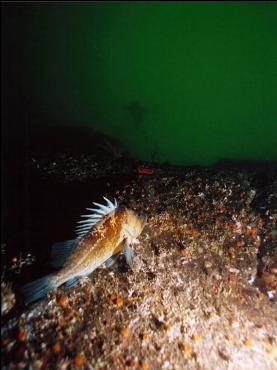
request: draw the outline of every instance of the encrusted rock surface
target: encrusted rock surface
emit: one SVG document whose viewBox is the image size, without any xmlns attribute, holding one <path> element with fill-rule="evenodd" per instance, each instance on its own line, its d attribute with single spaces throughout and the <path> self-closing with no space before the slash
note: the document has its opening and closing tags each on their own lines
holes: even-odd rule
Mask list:
<svg viewBox="0 0 277 370">
<path fill-rule="evenodd" d="M 274 176 L 261 195 L 255 184 L 255 172 L 235 169 L 184 168 L 175 175 L 165 169 L 156 169 L 152 175 L 135 175 L 133 180 L 118 189 L 102 195 L 116 198 L 121 204 L 148 215 L 148 223 L 140 237 L 140 244 L 135 247 L 134 265 L 132 269 L 127 268 L 123 256 L 117 269 L 98 268 L 88 279 L 81 281 L 79 285 L 68 289 L 61 287 L 45 299 L 17 313 L 4 325 L 2 335 L 2 369 L 9 369 L 154 369 L 235 369 L 277 369 L 277 310 L 276 195 L 276 180 Z"/>
</svg>

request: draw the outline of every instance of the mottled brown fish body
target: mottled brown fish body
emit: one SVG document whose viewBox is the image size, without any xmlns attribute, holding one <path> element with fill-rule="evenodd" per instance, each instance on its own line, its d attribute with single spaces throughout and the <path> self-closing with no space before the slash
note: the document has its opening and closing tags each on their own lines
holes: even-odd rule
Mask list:
<svg viewBox="0 0 277 370">
<path fill-rule="evenodd" d="M 111 201 L 104 197 L 108 205 L 102 205 L 94 202 L 98 209 L 87 208 L 92 214 L 81 216 L 87 218 L 78 222 L 79 226 L 76 229 L 78 237 L 76 239 L 54 244 L 52 251 L 52 263 L 54 267 L 58 267 L 63 266 L 60 271 L 35 280 L 23 286 L 22 293 L 24 294 L 26 303 L 32 302 L 41 298 L 64 283 L 69 287 L 76 283 L 75 278 L 83 276 L 87 276 L 103 263 L 106 262 L 106 266 L 111 266 L 115 261 L 117 257 L 110 259 L 113 256 L 123 251 L 128 265 L 132 267 L 133 252 L 131 246 L 137 241 L 136 239 L 141 233 L 146 223 L 146 219 L 138 215 L 130 209 L 122 208 L 118 208 L 117 201 L 113 204 Z"/>
<path fill-rule="evenodd" d="M 130 242 L 140 234 L 143 228 L 144 221 L 131 210 L 124 208 L 119 208 L 111 213 L 103 217 L 102 221 L 90 230 L 81 240 L 73 253 L 63 267 L 53 279 L 53 285 L 59 286 L 71 278 L 79 276 L 87 276 L 108 259 L 112 256 L 122 251 L 124 245 L 123 241 L 126 239 Z M 130 235 L 130 228 L 134 229 L 136 235 Z"/>
</svg>

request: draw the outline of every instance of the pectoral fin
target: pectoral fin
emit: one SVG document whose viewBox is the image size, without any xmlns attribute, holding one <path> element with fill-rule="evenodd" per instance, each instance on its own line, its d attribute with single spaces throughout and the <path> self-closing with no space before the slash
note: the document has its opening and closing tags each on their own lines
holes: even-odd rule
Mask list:
<svg viewBox="0 0 277 370">
<path fill-rule="evenodd" d="M 105 266 L 109 268 L 113 266 L 116 263 L 119 256 L 119 253 L 118 253 L 114 255 L 105 261 Z"/>
<path fill-rule="evenodd" d="M 126 261 L 130 268 L 131 266 L 132 268 L 133 260 L 134 253 L 133 251 L 129 246 L 127 242 L 125 242 L 124 249 L 124 253 L 126 260 Z"/>
<path fill-rule="evenodd" d="M 78 281 L 76 278 L 72 278 L 68 280 L 67 280 L 64 285 L 66 288 L 69 288 L 74 286 L 77 285 Z"/>
</svg>

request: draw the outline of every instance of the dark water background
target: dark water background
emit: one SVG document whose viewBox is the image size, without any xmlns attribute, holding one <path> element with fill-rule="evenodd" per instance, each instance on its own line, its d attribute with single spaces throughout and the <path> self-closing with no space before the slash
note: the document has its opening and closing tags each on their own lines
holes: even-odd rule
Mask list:
<svg viewBox="0 0 277 370">
<path fill-rule="evenodd" d="M 33 130 L 39 124 L 47 127 L 51 125 L 94 128 L 124 142 L 133 156 L 144 160 L 167 161 L 175 164 L 198 165 L 211 165 L 224 158 L 238 160 L 277 160 L 276 132 L 277 50 L 277 2 L 237 2 L 70 2 L 3 2 L 2 7 L 2 73 L 3 111 L 8 124 L 21 131 L 26 121 Z"/>
</svg>

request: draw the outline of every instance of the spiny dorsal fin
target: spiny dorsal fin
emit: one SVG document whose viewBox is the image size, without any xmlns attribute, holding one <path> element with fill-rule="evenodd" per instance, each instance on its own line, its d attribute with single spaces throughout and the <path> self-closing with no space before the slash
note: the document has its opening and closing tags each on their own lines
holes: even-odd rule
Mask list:
<svg viewBox="0 0 277 370">
<path fill-rule="evenodd" d="M 102 220 L 102 218 L 115 210 L 118 206 L 116 199 L 115 198 L 115 203 L 113 203 L 108 199 L 105 197 L 103 197 L 107 203 L 107 205 L 103 205 L 95 202 L 92 203 L 98 207 L 99 208 L 85 208 L 93 213 L 84 215 L 80 216 L 87 219 L 83 220 L 80 220 L 77 227 L 75 231 L 77 235 L 77 238 L 82 238 L 91 228 L 91 227 L 95 225 Z"/>
</svg>

